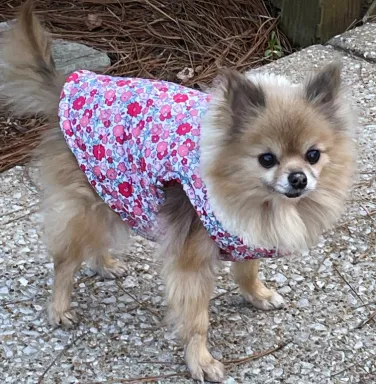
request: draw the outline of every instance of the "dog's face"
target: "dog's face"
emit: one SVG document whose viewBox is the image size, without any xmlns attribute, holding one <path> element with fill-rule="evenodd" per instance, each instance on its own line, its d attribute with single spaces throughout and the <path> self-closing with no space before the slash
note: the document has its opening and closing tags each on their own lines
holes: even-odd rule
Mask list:
<svg viewBox="0 0 376 384">
<path fill-rule="evenodd" d="M 268 199 L 274 199 L 283 198 L 287 199 L 292 203 L 296 203 L 298 199 L 303 199 L 318 188 L 321 174 L 325 169 L 335 165 L 337 161 L 335 142 L 336 133 L 328 123 L 307 102 L 298 99 L 284 100 L 269 98 L 269 108 L 253 118 L 252 126 L 242 132 L 236 147 L 242 147 L 237 149 L 242 167 L 238 169 L 245 181 L 252 174 L 252 188 L 259 189 L 258 193 Z"/>
<path fill-rule="evenodd" d="M 213 102 L 206 121 L 204 121 L 201 149 L 203 176 L 208 188 L 209 199 L 223 224 L 240 236 L 262 244 L 271 246 L 281 244 L 288 248 L 305 247 L 312 244 L 323 230 L 329 228 L 338 218 L 350 185 L 354 162 L 352 137 L 353 119 L 340 91 L 340 67 L 332 63 L 298 87 L 279 77 L 259 76 L 248 77 L 232 72 L 224 75 L 222 87 Z"/>
</svg>

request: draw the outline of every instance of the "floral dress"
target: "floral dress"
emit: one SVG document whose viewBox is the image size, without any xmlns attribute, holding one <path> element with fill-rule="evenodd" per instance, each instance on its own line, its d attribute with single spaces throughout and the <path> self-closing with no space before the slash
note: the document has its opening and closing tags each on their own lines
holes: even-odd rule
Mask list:
<svg viewBox="0 0 376 384">
<path fill-rule="evenodd" d="M 158 236 L 157 213 L 164 199 L 162 188 L 169 182 L 179 182 L 210 236 L 217 244 L 221 251 L 222 259 L 236 261 L 279 256 L 278 251 L 256 248 L 245 245 L 240 238 L 227 232 L 223 226 L 217 219 L 209 204 L 205 184 L 200 176 L 200 122 L 210 101 L 210 95 L 172 83 L 162 81 L 133 78 L 120 78 L 100 75 L 87 71 L 81 70 L 71 74 L 67 79 L 61 94 L 59 109 L 60 125 L 67 143 L 75 156 L 80 167 L 99 196 L 137 233 L 146 238 L 153 240 Z"/>
</svg>

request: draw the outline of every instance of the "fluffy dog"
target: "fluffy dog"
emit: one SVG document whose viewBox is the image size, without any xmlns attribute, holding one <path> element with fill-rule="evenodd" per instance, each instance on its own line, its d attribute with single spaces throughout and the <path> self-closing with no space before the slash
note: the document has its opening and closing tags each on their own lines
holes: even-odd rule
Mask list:
<svg viewBox="0 0 376 384">
<path fill-rule="evenodd" d="M 176 85 L 172 104 L 161 105 L 150 99 L 145 89 L 162 99 L 168 97 L 168 83 L 106 77 L 79 71 L 66 78 L 56 72 L 50 50 L 50 41 L 27 3 L 22 9 L 16 26 L 9 34 L 3 53 L 8 70 L 1 86 L 2 101 L 18 116 L 45 115 L 50 119 L 50 129 L 45 133 L 38 151 L 44 195 L 45 230 L 48 247 L 54 259 L 55 278 L 49 316 L 51 323 L 70 327 L 78 321 L 70 306 L 74 273 L 86 259 L 99 274 L 107 278 L 121 277 L 125 272 L 124 263 L 108 254 L 111 246 L 128 238 L 129 227 L 144 230 L 153 221 L 145 212 L 157 215 L 162 231 L 153 235 L 159 243 L 168 305 L 168 319 L 173 324 L 185 347 L 185 359 L 194 379 L 221 381 L 224 375 L 224 366 L 212 357 L 207 348 L 208 306 L 213 289 L 216 267 L 224 253 L 233 261 L 242 260 L 232 264 L 234 278 L 246 300 L 264 310 L 283 307 L 284 302 L 280 295 L 266 287 L 258 278 L 259 259 L 309 248 L 323 231 L 331 227 L 341 214 L 350 187 L 354 163 L 353 133 L 354 119 L 341 90 L 340 65 L 330 64 L 300 85 L 293 85 L 282 76 L 244 75 L 228 70 L 208 95 Z M 174 174 L 152 186 L 156 163 L 159 168 L 184 170 L 182 180 Z M 141 123 L 139 115 L 155 113 L 160 125 Z M 111 106 L 117 126 L 104 116 L 107 112 L 94 112 Z M 130 142 L 139 152 L 143 137 L 146 143 L 145 156 L 138 152 L 136 161 Z M 115 153 L 126 162 L 114 166 Z M 125 88 L 120 91 L 108 89 L 112 83 Z M 177 126 L 179 119 L 189 118 L 191 122 Z M 157 206 L 151 209 L 148 199 L 153 197 Z M 115 133 L 105 143 L 104 136 L 110 131 Z M 179 149 L 174 151 L 172 138 L 176 138 Z M 199 160 L 194 173 L 188 166 Z M 195 105 L 205 105 L 188 114 Z M 124 102 L 127 115 L 118 103 Z M 189 174 L 195 182 L 186 181 Z M 129 104 L 133 97 L 141 99 Z M 84 93 L 92 86 L 92 93 Z M 167 141 L 160 144 L 161 136 Z M 136 170 L 131 175 L 127 169 Z"/>
</svg>

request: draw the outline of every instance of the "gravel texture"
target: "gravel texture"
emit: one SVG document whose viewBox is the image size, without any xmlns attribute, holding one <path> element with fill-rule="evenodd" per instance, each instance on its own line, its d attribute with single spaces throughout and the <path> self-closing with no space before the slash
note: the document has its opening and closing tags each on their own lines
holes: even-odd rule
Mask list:
<svg viewBox="0 0 376 384">
<path fill-rule="evenodd" d="M 218 276 L 215 297 L 211 303 L 210 349 L 216 358 L 228 363 L 226 383 L 283 383 L 287 384 L 342 383 L 376 383 L 376 318 L 369 319 L 376 309 L 375 227 L 376 101 L 376 66 L 365 60 L 327 46 L 314 46 L 265 67 L 260 70 L 280 72 L 296 80 L 339 55 L 343 57 L 345 82 L 359 109 L 359 174 L 347 212 L 336 229 L 322 237 L 316 247 L 308 254 L 296 258 L 263 262 L 262 277 L 283 295 L 288 304 L 285 310 L 270 312 L 256 310 L 243 302 L 229 274 L 229 264 L 224 264 Z M 114 281 L 104 281 L 85 267 L 78 272 L 73 297 L 73 306 L 77 307 L 82 323 L 73 331 L 54 329 L 47 324 L 45 308 L 51 293 L 53 266 L 40 237 L 40 216 L 36 211 L 39 203 L 37 191 L 25 168 L 17 167 L 0 175 L 0 376 L 0 383 L 115 383 L 140 382 L 141 377 L 165 376 L 148 382 L 171 383 L 190 383 L 183 360 L 183 352 L 170 330 L 160 323 L 166 308 L 163 298 L 163 286 L 158 274 L 158 266 L 153 258 L 154 246 L 137 237 L 127 256 L 128 277 Z M 261 358 L 233 364 L 238 359 L 279 346 L 280 349 Z"/>
</svg>

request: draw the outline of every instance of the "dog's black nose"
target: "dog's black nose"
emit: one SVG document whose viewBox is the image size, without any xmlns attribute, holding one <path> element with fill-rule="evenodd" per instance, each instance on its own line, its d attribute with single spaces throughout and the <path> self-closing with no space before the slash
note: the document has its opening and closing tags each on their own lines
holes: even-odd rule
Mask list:
<svg viewBox="0 0 376 384">
<path fill-rule="evenodd" d="M 295 189 L 304 189 L 307 185 L 307 179 L 306 175 L 302 172 L 293 172 L 288 176 L 288 180 L 292 188 L 293 187 Z"/>
</svg>

